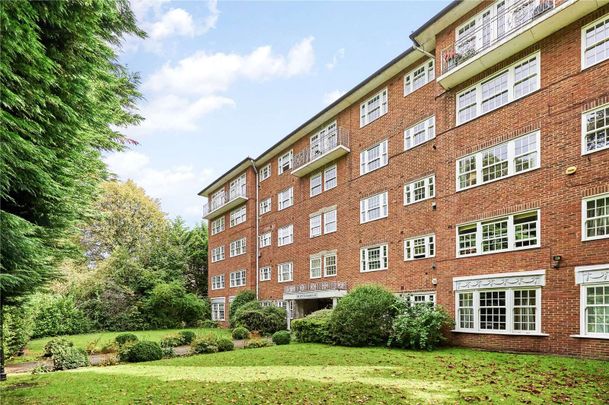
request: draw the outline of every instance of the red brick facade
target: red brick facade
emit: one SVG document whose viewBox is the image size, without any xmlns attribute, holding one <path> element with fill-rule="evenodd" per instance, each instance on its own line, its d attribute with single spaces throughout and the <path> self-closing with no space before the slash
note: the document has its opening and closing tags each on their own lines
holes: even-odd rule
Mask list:
<svg viewBox="0 0 609 405">
<path fill-rule="evenodd" d="M 437 303 L 455 316 L 455 277 L 545 270 L 545 282 L 541 289 L 540 333 L 530 335 L 471 332 L 451 333 L 452 344 L 497 350 L 526 351 L 609 358 L 609 329 L 605 337 L 583 338 L 580 328 L 580 285 L 576 283 L 575 267 L 609 264 L 609 237 L 582 242 L 582 199 L 609 192 L 609 148 L 582 155 L 582 112 L 609 102 L 609 59 L 582 70 L 582 27 L 609 13 L 609 7 L 605 6 L 565 26 L 558 31 L 514 54 L 506 54 L 504 60 L 447 90 L 435 79 L 408 95 L 404 96 L 404 75 L 429 59 L 421 53 L 405 68 L 368 93 L 340 110 L 334 117 L 338 127 L 348 131 L 350 152 L 327 165 L 337 165 L 338 186 L 313 197 L 309 196 L 309 176 L 298 177 L 287 171 L 278 176 L 278 157 L 290 149 L 296 153 L 309 147 L 310 137 L 315 131 L 308 131 L 280 151 L 276 148 L 252 161 L 250 166 L 232 177 L 247 172 L 247 222 L 234 227 L 229 226 L 229 212 L 225 213 L 226 230 L 210 237 L 209 249 L 224 245 L 226 259 L 209 265 L 211 299 L 224 297 L 226 302 L 242 288 L 229 288 L 229 272 L 247 269 L 247 288 L 258 291 L 260 300 L 283 300 L 285 286 L 327 281 L 346 282 L 348 289 L 363 283 L 380 283 L 396 293 L 435 292 Z M 459 92 L 534 52 L 540 54 L 540 89 L 464 124 L 456 125 L 456 99 Z M 536 130 L 540 133 L 540 166 L 536 169 L 460 191 L 456 190 L 457 160 L 466 155 L 511 140 Z M 457 225 L 539 208 L 539 247 L 467 257 L 457 257 Z M 388 194 L 388 217 L 360 225 L 360 199 L 386 190 Z M 388 269 L 383 271 L 360 272 L 360 248 L 378 243 L 388 244 Z M 435 198 L 404 206 L 404 184 L 431 174 L 435 174 Z M 337 207 L 337 232 L 309 238 L 309 215 L 331 205 Z M 383 88 L 388 89 L 388 112 L 360 129 L 360 104 Z M 328 250 L 337 251 L 337 276 L 310 280 L 309 255 Z M 404 240 L 412 236 L 435 234 L 435 257 L 404 261 Z M 435 116 L 435 138 L 411 149 L 404 151 L 404 130 L 430 116 Z M 388 165 L 360 176 L 360 152 L 386 139 L 388 143 Z M 441 77 L 440 50 L 454 41 L 455 29 L 490 3 L 486 2 L 436 33 L 435 77 Z M 258 235 L 271 231 L 271 246 L 260 248 L 256 264 L 257 203 L 271 196 L 271 211 L 258 218 Z M 278 248 L 277 229 L 288 224 L 294 225 L 294 243 Z M 278 212 L 278 192 L 290 186 L 294 189 L 294 205 Z M 293 281 L 278 283 L 277 264 L 293 262 Z M 230 241 L 246 236 L 247 254 L 230 258 Z M 271 177 L 260 182 L 256 201 L 256 175 L 269 161 L 271 165 Z M 256 265 L 273 269 L 270 281 L 256 281 Z M 226 289 L 212 289 L 211 276 L 225 274 Z M 225 176 L 208 188 L 212 192 L 233 180 Z M 568 167 L 577 167 L 574 174 L 565 174 Z M 316 126 L 321 127 L 331 120 L 319 121 Z M 561 255 L 558 267 L 552 258 Z"/>
</svg>

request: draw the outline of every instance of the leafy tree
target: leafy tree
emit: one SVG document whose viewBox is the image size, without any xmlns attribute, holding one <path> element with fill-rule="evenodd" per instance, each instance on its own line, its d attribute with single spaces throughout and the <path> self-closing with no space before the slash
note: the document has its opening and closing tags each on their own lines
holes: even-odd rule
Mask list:
<svg viewBox="0 0 609 405">
<path fill-rule="evenodd" d="M 207 296 L 208 290 L 208 270 L 207 266 L 208 250 L 208 233 L 206 225 L 201 223 L 194 226 L 185 236 L 185 238 L 180 242 L 185 252 L 187 265 L 185 274 L 188 290 L 203 297 Z"/>
<path fill-rule="evenodd" d="M 156 285 L 151 292 L 144 305 L 145 311 L 150 320 L 150 323 L 153 327 L 164 328 L 181 327 L 183 323 L 186 326 L 194 326 L 198 320 L 202 320 L 210 317 L 210 311 L 209 304 L 191 293 L 188 293 L 182 285 L 174 283 Z"/>
</svg>

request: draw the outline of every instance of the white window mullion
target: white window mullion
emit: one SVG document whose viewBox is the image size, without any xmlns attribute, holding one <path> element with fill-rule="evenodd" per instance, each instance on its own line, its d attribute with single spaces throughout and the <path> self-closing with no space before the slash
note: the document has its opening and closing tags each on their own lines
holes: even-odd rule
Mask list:
<svg viewBox="0 0 609 405">
<path fill-rule="evenodd" d="M 473 313 L 474 323 L 474 330 L 479 331 L 480 329 L 480 318 L 479 314 L 480 310 L 479 305 L 479 291 L 473 291 L 473 309 L 474 315 Z"/>
<path fill-rule="evenodd" d="M 506 333 L 513 333 L 514 329 L 514 289 L 510 289 L 506 291 Z"/>
<path fill-rule="evenodd" d="M 508 245 L 508 249 L 506 250 L 511 250 L 515 248 L 515 234 L 514 217 L 515 216 L 511 215 L 507 217 L 507 229 Z"/>
</svg>

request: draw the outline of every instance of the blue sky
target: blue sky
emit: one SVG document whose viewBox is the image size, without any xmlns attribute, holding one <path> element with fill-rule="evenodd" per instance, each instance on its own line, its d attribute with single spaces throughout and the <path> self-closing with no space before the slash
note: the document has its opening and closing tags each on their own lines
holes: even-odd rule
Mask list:
<svg viewBox="0 0 609 405">
<path fill-rule="evenodd" d="M 125 133 L 140 143 L 127 151 L 106 156 L 110 170 L 123 179 L 132 178 L 151 196 L 160 200 L 163 210 L 172 217 L 182 216 L 190 226 L 200 220 L 204 199 L 195 194 L 211 181 L 246 156 L 256 156 L 411 45 L 409 34 L 446 5 L 450 1 L 352 2 L 238 2 L 145 0 L 131 0 L 140 25 L 150 36 L 144 40 L 127 37 L 120 56 L 122 62 L 141 74 L 144 99 L 139 104 L 140 113 L 147 119 L 140 127 L 128 128 Z"/>
</svg>

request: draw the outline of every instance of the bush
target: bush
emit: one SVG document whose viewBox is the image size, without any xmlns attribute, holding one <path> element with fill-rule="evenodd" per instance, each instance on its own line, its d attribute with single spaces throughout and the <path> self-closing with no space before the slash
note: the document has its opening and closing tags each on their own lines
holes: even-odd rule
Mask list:
<svg viewBox="0 0 609 405">
<path fill-rule="evenodd" d="M 219 353 L 220 352 L 230 351 L 234 350 L 234 344 L 232 340 L 230 338 L 222 337 L 217 340 L 217 345 Z"/>
<path fill-rule="evenodd" d="M 101 338 L 98 338 L 88 342 L 86 346 L 85 350 L 87 354 L 94 354 L 98 352 L 98 346 L 100 339 Z"/>
<path fill-rule="evenodd" d="M 128 349 L 124 356 L 128 362 L 142 362 L 158 360 L 162 359 L 163 355 L 163 351 L 158 343 L 150 341 L 139 341 L 128 348 Z"/>
<path fill-rule="evenodd" d="M 216 321 L 210 320 L 206 319 L 208 320 L 202 320 L 198 321 L 196 326 L 200 328 L 218 328 L 218 322 Z"/>
<path fill-rule="evenodd" d="M 183 331 L 179 331 L 178 334 L 180 336 L 182 345 L 190 345 L 192 342 L 196 337 L 196 336 L 195 332 L 189 330 L 185 330 Z"/>
<path fill-rule="evenodd" d="M 30 307 L 26 305 L 17 307 L 13 306 L 10 307 L 6 306 L 4 308 L 3 325 L 0 325 L 3 329 L 4 338 L 2 343 L 5 355 L 8 358 L 22 354 L 25 347 L 32 336 L 34 327 L 33 322 L 33 315 Z"/>
<path fill-rule="evenodd" d="M 207 313 L 210 313 L 208 302 L 199 298 L 195 295 L 191 293 L 187 293 L 186 289 L 180 284 L 175 282 L 167 284 L 157 284 L 153 289 L 144 304 L 144 311 L 150 324 L 154 327 L 159 328 L 175 328 L 183 325 L 190 326 L 195 326 L 199 320 L 205 319 Z"/>
<path fill-rule="evenodd" d="M 388 345 L 404 348 L 427 350 L 432 350 L 446 339 L 442 333 L 444 328 L 448 327 L 452 324 L 452 320 L 448 313 L 440 307 L 434 307 L 427 305 L 415 305 L 404 310 L 404 312 L 396 317 L 393 322 L 393 330 Z"/>
<path fill-rule="evenodd" d="M 106 354 L 110 353 L 114 353 L 118 352 L 118 345 L 115 343 L 117 342 L 108 342 L 102 346 L 100 350 L 100 353 Z"/>
<path fill-rule="evenodd" d="M 272 306 L 262 307 L 258 301 L 253 301 L 241 306 L 237 311 L 234 318 L 234 324 L 237 326 L 242 326 L 251 331 L 259 331 L 266 335 L 270 335 L 277 331 L 286 329 L 287 325 L 287 314 L 285 309 Z"/>
<path fill-rule="evenodd" d="M 250 333 L 248 329 L 244 327 L 236 327 L 236 328 L 232 330 L 232 338 L 238 340 L 247 339 L 250 337 Z"/>
<path fill-rule="evenodd" d="M 242 307 L 243 305 L 256 300 L 256 295 L 254 291 L 246 290 L 238 293 L 235 297 L 230 305 L 229 316 L 230 326 L 233 327 L 238 326 L 234 324 L 234 318 L 238 309 Z"/>
<path fill-rule="evenodd" d="M 207 335 L 198 337 L 192 342 L 191 347 L 193 353 L 198 354 L 202 354 L 213 353 L 218 352 L 219 348 L 218 347 L 218 340 L 216 336 L 211 334 Z"/>
<path fill-rule="evenodd" d="M 175 352 L 173 347 L 161 347 L 163 355 L 163 358 L 168 358 L 175 357 Z"/>
<path fill-rule="evenodd" d="M 83 311 L 76 307 L 73 297 L 67 296 L 44 294 L 37 294 L 32 299 L 29 304 L 32 308 L 33 314 L 33 323 L 34 327 L 32 337 L 37 338 L 49 336 L 69 335 L 85 333 L 91 329 L 91 323 L 88 319 Z"/>
<path fill-rule="evenodd" d="M 135 343 L 139 340 L 137 336 L 135 334 L 129 333 L 124 333 L 120 334 L 115 337 L 115 341 L 119 346 L 119 347 L 124 345 L 127 343 L 131 342 Z"/>
<path fill-rule="evenodd" d="M 275 332 L 272 336 L 272 341 L 277 345 L 286 345 L 290 343 L 291 339 L 291 336 L 289 331 L 283 330 L 284 331 L 279 331 Z"/>
<path fill-rule="evenodd" d="M 337 344 L 345 346 L 374 346 L 386 344 L 392 330 L 393 319 L 399 310 L 400 304 L 397 298 L 383 287 L 374 285 L 368 285 L 355 288 L 339 301 L 330 318 L 330 329 L 333 339 Z"/>
<path fill-rule="evenodd" d="M 183 339 L 179 334 L 170 334 L 162 337 L 160 342 L 160 346 L 163 348 L 171 348 L 176 347 L 182 345 Z"/>
<path fill-rule="evenodd" d="M 305 343 L 318 343 L 331 344 L 332 342 L 329 326 L 331 315 L 332 317 L 332 309 L 323 309 L 310 314 L 304 318 L 296 319 L 291 322 L 291 327 L 296 339 L 300 342 Z"/>
<path fill-rule="evenodd" d="M 246 349 L 250 349 L 267 347 L 272 346 L 272 342 L 266 339 L 253 339 L 249 341 L 248 341 L 244 347 Z"/>
<path fill-rule="evenodd" d="M 56 346 L 52 355 L 53 367 L 54 370 L 63 370 L 74 369 L 80 367 L 88 366 L 89 362 L 87 354 L 83 349 L 70 346 Z"/>
<path fill-rule="evenodd" d="M 44 352 L 43 357 L 52 357 L 56 353 L 58 353 L 62 349 L 75 346 L 72 342 L 64 338 L 53 338 L 46 343 L 44 347 Z"/>
</svg>

